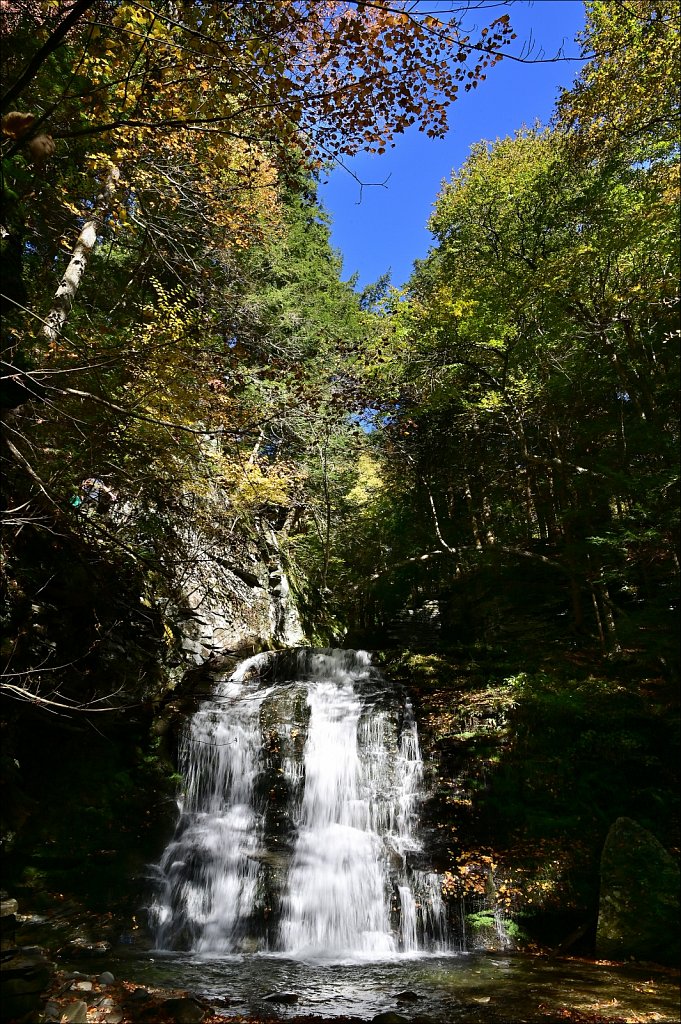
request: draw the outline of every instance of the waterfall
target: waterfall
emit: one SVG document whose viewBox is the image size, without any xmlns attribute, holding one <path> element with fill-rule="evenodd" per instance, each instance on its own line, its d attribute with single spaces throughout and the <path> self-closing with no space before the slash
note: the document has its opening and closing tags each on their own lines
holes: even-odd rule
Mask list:
<svg viewBox="0 0 681 1024">
<path fill-rule="evenodd" d="M 200 953 L 277 952 L 296 958 L 381 958 L 447 948 L 447 922 L 437 874 L 420 869 L 423 855 L 418 834 L 418 812 L 424 793 L 423 767 L 413 709 L 401 690 L 384 680 L 363 651 L 304 651 L 259 655 L 244 662 L 187 723 L 181 746 L 181 768 L 184 779 L 178 827 L 157 868 L 158 888 L 151 910 L 158 948 L 186 948 Z"/>
</svg>

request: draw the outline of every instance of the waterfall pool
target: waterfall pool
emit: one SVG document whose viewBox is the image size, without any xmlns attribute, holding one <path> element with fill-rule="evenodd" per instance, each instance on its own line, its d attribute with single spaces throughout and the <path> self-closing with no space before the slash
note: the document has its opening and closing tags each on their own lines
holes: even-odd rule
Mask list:
<svg viewBox="0 0 681 1024">
<path fill-rule="evenodd" d="M 604 1020 L 624 1020 L 641 1024 L 677 1024 L 681 1017 L 677 977 L 650 966 L 601 964 L 578 960 L 542 958 L 520 954 L 464 953 L 455 955 L 398 957 L 392 960 L 336 963 L 294 961 L 280 955 L 254 954 L 212 957 L 151 951 L 147 955 L 125 956 L 111 970 L 142 985 L 185 988 L 206 998 L 221 1015 L 281 1021 L 309 1014 L 324 1019 L 347 1016 L 369 1021 L 381 1013 L 396 1012 L 408 1021 L 430 1021 L 436 1024 L 489 1024 L 580 1020 L 578 1014 L 595 1015 Z M 265 998 L 272 994 L 295 994 L 296 1002 L 274 1002 Z M 400 993 L 413 993 L 412 998 L 398 998 Z"/>
</svg>

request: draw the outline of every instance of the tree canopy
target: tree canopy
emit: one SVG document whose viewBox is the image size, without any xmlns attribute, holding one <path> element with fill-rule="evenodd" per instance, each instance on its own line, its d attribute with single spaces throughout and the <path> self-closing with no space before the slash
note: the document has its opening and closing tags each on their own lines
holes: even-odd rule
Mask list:
<svg viewBox="0 0 681 1024">
<path fill-rule="evenodd" d="M 678 365 L 673 347 L 678 273 L 674 215 L 678 182 L 677 30 L 671 4 L 588 4 L 581 74 L 559 99 L 553 122 L 492 143 L 481 141 L 440 191 L 429 226 L 436 242 L 402 294 L 380 281 L 359 296 L 342 275 L 314 184 L 320 168 L 364 149 L 379 153 L 412 123 L 434 137 L 444 135 L 457 91 L 476 88 L 514 40 L 511 13 L 483 4 L 491 22 L 475 35 L 465 26 L 477 3 L 433 13 L 422 3 L 302 2 L 212 5 L 121 2 L 31 3 L 5 8 L 2 174 L 4 456 L 9 530 L 81 531 L 73 512 L 83 481 L 95 479 L 138 513 L 121 524 L 88 519 L 87 536 L 131 559 L 157 557 L 173 518 L 217 485 L 228 495 L 227 529 L 263 512 L 297 527 L 290 540 L 312 616 L 385 623 L 406 602 L 440 601 L 453 625 L 493 573 L 523 570 L 552 614 L 612 650 L 664 619 L 677 566 L 676 469 Z"/>
<path fill-rule="evenodd" d="M 393 293 L 383 335 L 366 365 L 382 427 L 375 435 L 380 475 L 393 493 L 392 509 L 405 509 L 395 522 L 375 511 L 384 555 L 375 586 L 384 588 L 392 576 L 388 602 L 439 600 L 455 636 L 471 629 L 461 607 L 480 604 L 481 571 L 515 573 L 534 605 L 579 631 L 597 633 L 604 650 L 659 643 L 668 659 L 678 571 L 678 267 L 677 226 L 678 149 L 673 82 L 660 71 L 679 41 L 670 6 L 590 4 L 584 43 L 598 54 L 586 64 L 573 89 L 562 94 L 553 127 L 521 130 L 513 137 L 475 145 L 468 160 L 441 188 L 429 226 L 436 242 L 403 293 Z M 487 606 L 487 620 L 511 611 L 498 594 Z M 607 85 L 616 68 L 629 70 L 616 89 Z"/>
</svg>

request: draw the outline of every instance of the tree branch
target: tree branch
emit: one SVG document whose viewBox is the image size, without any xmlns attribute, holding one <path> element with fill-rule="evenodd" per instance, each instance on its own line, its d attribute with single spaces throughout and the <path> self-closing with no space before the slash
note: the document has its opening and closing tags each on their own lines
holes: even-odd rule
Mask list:
<svg viewBox="0 0 681 1024">
<path fill-rule="evenodd" d="M 33 79 L 42 65 L 60 44 L 68 32 L 80 19 L 87 10 L 94 6 L 95 0 L 77 0 L 72 9 L 66 17 L 57 27 L 45 43 L 35 54 L 14 84 L 9 88 L 0 101 L 0 110 L 5 111 L 21 93 Z"/>
</svg>

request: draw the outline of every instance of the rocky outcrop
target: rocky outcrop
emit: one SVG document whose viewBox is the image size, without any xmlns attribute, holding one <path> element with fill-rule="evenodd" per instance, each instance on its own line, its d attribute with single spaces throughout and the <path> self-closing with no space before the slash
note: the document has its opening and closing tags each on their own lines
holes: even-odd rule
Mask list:
<svg viewBox="0 0 681 1024">
<path fill-rule="evenodd" d="M 679 957 L 679 870 L 673 858 L 650 832 L 629 818 L 621 817 L 616 820 L 608 832 L 601 859 L 601 883 L 596 945 L 597 955 L 611 959 L 637 959 L 677 965 Z"/>
<path fill-rule="evenodd" d="M 41 1003 L 43 993 L 49 982 L 53 966 L 40 952 L 25 953 L 18 951 L 0 961 L 0 1021 L 9 1021 L 21 1018 L 36 1011 Z"/>
<path fill-rule="evenodd" d="M 193 556 L 178 574 L 176 593 L 173 600 L 165 604 L 165 616 L 178 640 L 185 668 L 197 667 L 225 654 L 251 653 L 264 648 L 282 648 L 303 645 L 305 637 L 285 570 L 276 532 L 267 522 L 259 521 L 253 536 L 241 536 L 226 547 L 223 540 L 197 531 L 188 531 L 183 541 Z"/>
<path fill-rule="evenodd" d="M 47 958 L 40 947 L 20 947 L 16 945 L 17 901 L 3 891 L 0 895 L 0 919 L 2 926 L 0 952 L 0 1021 L 9 1021 L 28 1017 L 36 1012 L 42 1001 L 42 995 L 47 987 L 55 967 Z"/>
</svg>

